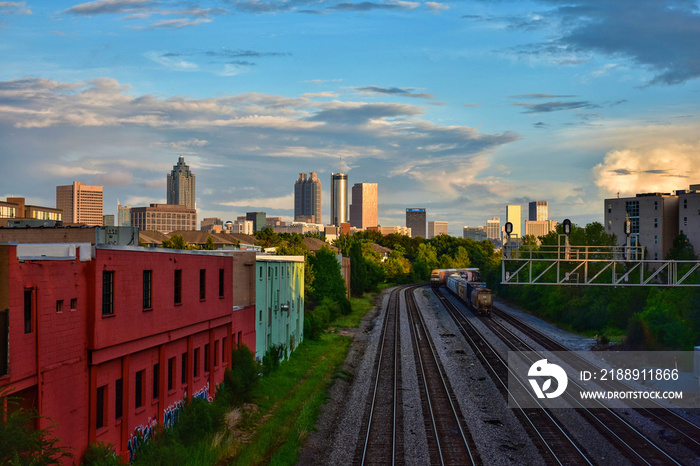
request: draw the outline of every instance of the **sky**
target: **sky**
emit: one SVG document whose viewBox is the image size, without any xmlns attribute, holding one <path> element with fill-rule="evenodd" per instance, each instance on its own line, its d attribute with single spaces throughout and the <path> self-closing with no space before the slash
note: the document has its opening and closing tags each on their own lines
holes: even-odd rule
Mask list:
<svg viewBox="0 0 700 466">
<path fill-rule="evenodd" d="M 548 0 L 523 2 L 474 0 L 416 1 L 384 0 L 228 0 L 214 1 L 99 0 L 91 1 L 0 1 L 0 197 L 21 196 L 31 204 L 55 207 L 55 187 L 76 181 L 104 186 L 104 214 L 116 214 L 117 204 L 137 206 L 166 202 L 166 177 L 181 154 L 196 176 L 198 218 L 217 217 L 230 221 L 252 210 L 292 220 L 294 183 L 301 172 L 317 172 L 322 183 L 322 218 L 330 222 L 330 173 L 348 172 L 349 183 L 379 183 L 379 223 L 384 226 L 405 225 L 405 208 L 425 207 L 428 220 L 448 221 L 451 235 L 461 236 L 462 226 L 478 226 L 497 215 L 505 222 L 505 206 L 533 201 L 548 200 L 550 218 L 561 222 L 565 217 L 580 225 L 603 220 L 604 198 L 647 192 L 670 192 L 700 183 L 700 3 L 692 0 Z"/>
</svg>

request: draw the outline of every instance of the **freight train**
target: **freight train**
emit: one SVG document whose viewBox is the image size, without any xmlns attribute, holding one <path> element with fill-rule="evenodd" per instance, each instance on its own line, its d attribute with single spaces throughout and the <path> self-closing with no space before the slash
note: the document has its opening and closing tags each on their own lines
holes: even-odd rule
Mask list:
<svg viewBox="0 0 700 466">
<path fill-rule="evenodd" d="M 468 269 L 437 269 L 432 271 L 431 276 L 431 285 L 437 288 L 443 284 L 475 313 L 484 316 L 489 316 L 493 308 L 493 294 L 491 290 L 487 288 L 485 283 L 481 281 L 480 271 L 474 267 Z"/>
</svg>

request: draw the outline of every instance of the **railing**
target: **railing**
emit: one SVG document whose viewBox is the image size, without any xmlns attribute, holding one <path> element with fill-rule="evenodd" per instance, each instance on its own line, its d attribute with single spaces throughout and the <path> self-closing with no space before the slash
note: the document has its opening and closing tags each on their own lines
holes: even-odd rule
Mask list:
<svg viewBox="0 0 700 466">
<path fill-rule="evenodd" d="M 644 260 L 644 247 L 636 246 L 574 246 L 567 244 L 561 244 L 557 246 L 535 246 L 523 245 L 515 247 L 504 247 L 502 262 L 502 284 L 576 285 L 621 286 L 700 286 L 700 261 Z"/>
</svg>

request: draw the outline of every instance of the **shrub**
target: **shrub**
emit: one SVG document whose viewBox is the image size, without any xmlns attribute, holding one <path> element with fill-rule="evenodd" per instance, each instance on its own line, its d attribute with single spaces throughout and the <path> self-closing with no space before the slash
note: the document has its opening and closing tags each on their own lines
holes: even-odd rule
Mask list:
<svg viewBox="0 0 700 466">
<path fill-rule="evenodd" d="M 217 398 L 222 397 L 228 405 L 238 406 L 252 399 L 252 389 L 257 383 L 259 379 L 260 366 L 256 360 L 251 350 L 246 345 L 240 345 L 232 351 L 232 368 L 226 370 L 224 377 L 224 382 L 217 394 Z"/>
<path fill-rule="evenodd" d="M 122 457 L 115 454 L 114 445 L 99 441 L 96 443 L 91 443 L 87 448 L 83 455 L 82 464 L 86 466 L 116 466 L 126 464 Z"/>
</svg>

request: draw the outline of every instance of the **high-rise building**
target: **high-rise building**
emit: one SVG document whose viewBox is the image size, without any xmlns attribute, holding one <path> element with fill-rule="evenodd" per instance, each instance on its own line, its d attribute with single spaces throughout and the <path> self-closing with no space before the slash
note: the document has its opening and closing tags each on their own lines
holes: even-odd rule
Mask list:
<svg viewBox="0 0 700 466">
<path fill-rule="evenodd" d="M 266 212 L 247 212 L 245 220 L 253 222 L 253 228 L 254 232 L 262 231 L 266 226 Z"/>
<path fill-rule="evenodd" d="M 294 200 L 294 220 L 297 221 L 311 223 L 321 223 L 321 184 L 316 172 L 310 172 L 308 176 L 304 173 L 300 173 L 299 177 L 295 183 Z"/>
<path fill-rule="evenodd" d="M 195 175 L 191 172 L 189 167 L 185 162 L 183 156 L 179 156 L 177 164 L 173 166 L 173 170 L 167 176 L 167 204 L 184 205 L 189 209 L 196 209 L 195 192 Z"/>
<path fill-rule="evenodd" d="M 529 221 L 545 221 L 549 220 L 548 215 L 548 201 L 534 201 L 529 203 Z"/>
<path fill-rule="evenodd" d="M 350 220 L 351 226 L 363 230 L 369 227 L 378 225 L 378 187 L 377 183 L 356 183 L 352 188 L 352 203 L 350 206 Z"/>
<path fill-rule="evenodd" d="M 56 186 L 56 208 L 63 211 L 62 219 L 64 224 L 84 224 L 89 225 L 102 226 L 103 220 L 103 186 L 89 186 L 81 182 L 74 181 L 72 185 Z"/>
<path fill-rule="evenodd" d="M 501 230 L 500 217 L 494 217 L 487 221 L 486 228 L 486 235 L 487 239 L 501 242 Z"/>
<path fill-rule="evenodd" d="M 112 227 L 115 226 L 115 217 L 112 213 L 107 215 L 103 215 L 103 226 L 108 226 Z"/>
<path fill-rule="evenodd" d="M 117 226 L 131 226 L 131 206 L 123 206 L 118 203 Z"/>
<path fill-rule="evenodd" d="M 477 241 L 482 241 L 487 239 L 487 235 L 485 227 L 481 226 L 474 227 L 464 226 L 463 229 L 463 238 L 471 239 Z"/>
<path fill-rule="evenodd" d="M 521 205 L 506 205 L 506 222 L 510 222 L 513 226 L 513 230 L 511 234 L 511 238 L 522 238 L 522 228 Z"/>
<path fill-rule="evenodd" d="M 428 238 L 433 238 L 439 235 L 445 235 L 449 234 L 448 229 L 448 222 L 438 221 L 429 221 L 428 224 Z"/>
<path fill-rule="evenodd" d="M 410 228 L 412 232 L 412 237 L 419 237 L 426 238 L 426 222 L 427 216 L 425 208 L 406 208 L 406 227 Z"/>
<path fill-rule="evenodd" d="M 347 174 L 340 172 L 342 173 L 331 173 L 331 211 L 330 224 L 339 227 L 343 223 L 348 222 L 348 185 L 347 187 L 348 178 Z"/>
<path fill-rule="evenodd" d="M 538 238 L 546 235 L 550 232 L 556 230 L 557 221 L 551 220 L 541 221 L 537 221 L 529 220 L 525 222 L 525 236 L 529 235 Z"/>
</svg>

